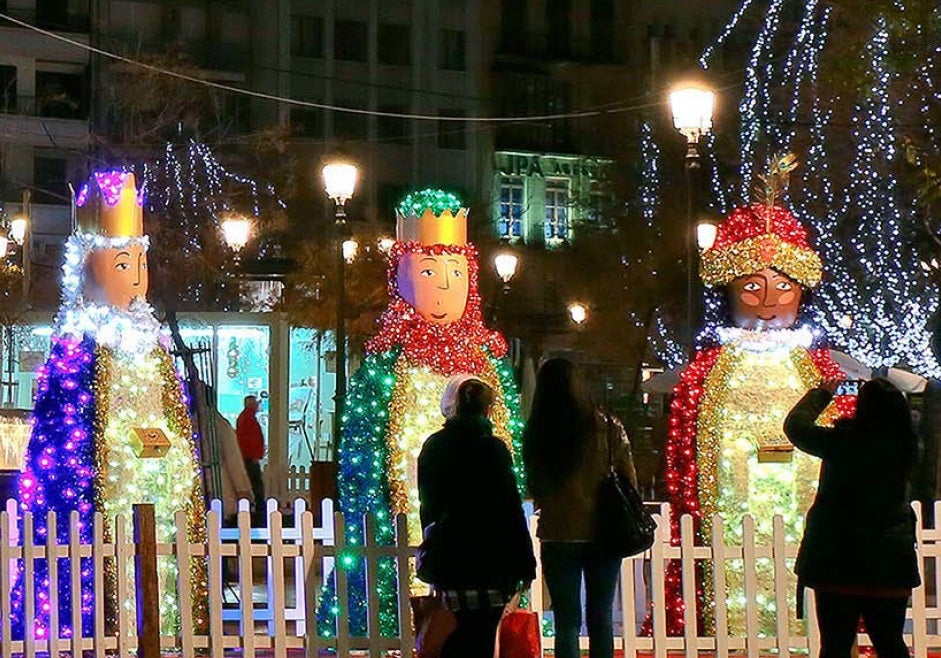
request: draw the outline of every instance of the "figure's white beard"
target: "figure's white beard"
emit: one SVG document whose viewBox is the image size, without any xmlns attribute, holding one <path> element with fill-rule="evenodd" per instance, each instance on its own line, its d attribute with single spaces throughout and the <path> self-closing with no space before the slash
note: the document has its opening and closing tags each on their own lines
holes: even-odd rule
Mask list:
<svg viewBox="0 0 941 658">
<path fill-rule="evenodd" d="M 72 335 L 79 339 L 86 336 L 93 338 L 100 345 L 126 352 L 139 354 L 149 351 L 158 345 L 161 335 L 160 325 L 155 316 L 153 308 L 141 297 L 134 299 L 126 310 L 107 305 L 90 302 L 85 302 L 62 308 L 57 318 L 56 333 L 60 335 Z"/>
<path fill-rule="evenodd" d="M 720 343 L 724 345 L 733 343 L 742 348 L 749 351 L 768 351 L 778 349 L 791 349 L 799 347 L 808 348 L 813 344 L 814 335 L 812 329 L 807 326 L 802 326 L 794 328 L 780 329 L 750 330 L 737 327 L 721 327 L 716 330 Z"/>
</svg>

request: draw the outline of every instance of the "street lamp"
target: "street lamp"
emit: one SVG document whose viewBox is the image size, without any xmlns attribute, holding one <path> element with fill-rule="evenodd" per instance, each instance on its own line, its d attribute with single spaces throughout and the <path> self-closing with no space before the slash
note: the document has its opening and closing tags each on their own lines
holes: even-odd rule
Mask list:
<svg viewBox="0 0 941 658">
<path fill-rule="evenodd" d="M 579 327 L 587 320 L 588 310 L 586 306 L 579 302 L 573 302 L 568 305 L 567 310 L 570 318 L 575 325 Z"/>
<path fill-rule="evenodd" d="M 505 298 L 507 297 L 511 287 L 510 283 L 517 271 L 519 264 L 519 259 L 517 255 L 511 251 L 507 250 L 503 250 L 496 253 L 493 258 L 494 267 L 498 276 L 503 283 L 501 296 L 494 303 L 492 307 L 492 321 L 495 325 L 502 310 Z"/>
<path fill-rule="evenodd" d="M 510 282 L 515 275 L 519 264 L 519 258 L 514 253 L 507 251 L 503 251 L 496 254 L 493 259 L 494 265 L 498 275 L 503 282 L 505 292 L 508 288 Z"/>
<path fill-rule="evenodd" d="M 391 250 L 395 243 L 394 238 L 388 236 L 384 236 L 377 241 L 378 248 L 382 254 L 388 254 Z"/>
<path fill-rule="evenodd" d="M 713 222 L 703 221 L 698 224 L 696 228 L 696 234 L 697 244 L 700 250 L 703 251 L 710 249 L 715 242 L 717 235 L 717 227 Z"/>
<path fill-rule="evenodd" d="M 711 131 L 713 123 L 713 111 L 715 103 L 715 93 L 706 87 L 695 84 L 682 84 L 675 87 L 670 94 L 670 103 L 675 128 L 687 138 L 687 151 L 685 161 L 687 204 L 686 266 L 687 272 L 687 339 L 691 356 L 695 349 L 694 339 L 695 333 L 694 324 L 693 301 L 695 288 L 694 277 L 694 234 L 698 239 L 698 232 L 694 227 L 694 210 L 697 205 L 694 196 L 698 186 L 694 180 L 700 168 L 698 146 L 700 138 Z"/>
<path fill-rule="evenodd" d="M 347 236 L 345 204 L 354 194 L 358 177 L 358 168 L 346 159 L 336 158 L 326 163 L 322 169 L 322 178 L 326 194 L 335 204 L 335 221 L 334 225 L 336 248 L 337 284 L 336 327 L 335 335 L 336 343 L 336 380 L 334 400 L 335 409 L 333 423 L 333 457 L 337 460 L 340 437 L 342 430 L 342 416 L 345 405 L 346 385 L 346 350 L 345 311 L 345 264 L 355 257 L 355 250 L 349 259 L 350 243 L 359 246 Z"/>
<path fill-rule="evenodd" d="M 698 158 L 698 142 L 701 137 L 711 132 L 713 113 L 715 101 L 715 92 L 703 86 L 692 84 L 684 84 L 676 87 L 670 94 L 670 101 L 674 124 L 675 128 L 687 138 L 689 149 L 687 157 Z"/>
<path fill-rule="evenodd" d="M 350 238 L 343 241 L 342 244 L 342 251 L 345 262 L 349 264 L 353 263 L 358 253 L 359 245 L 355 239 Z"/>
<path fill-rule="evenodd" d="M 10 224 L 10 237 L 18 246 L 22 246 L 25 241 L 28 229 L 29 220 L 25 214 L 20 214 L 14 216 Z"/>
<path fill-rule="evenodd" d="M 224 216 L 221 225 L 224 240 L 227 246 L 236 254 L 236 258 L 249 241 L 251 234 L 251 221 L 247 218 L 239 214 L 229 214 Z"/>
</svg>

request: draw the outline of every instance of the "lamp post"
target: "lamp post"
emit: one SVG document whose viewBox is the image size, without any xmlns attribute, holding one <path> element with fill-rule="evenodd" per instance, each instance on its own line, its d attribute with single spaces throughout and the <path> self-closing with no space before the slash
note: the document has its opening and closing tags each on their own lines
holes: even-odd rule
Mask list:
<svg viewBox="0 0 941 658">
<path fill-rule="evenodd" d="M 334 400 L 333 439 L 333 458 L 337 460 L 340 437 L 342 429 L 342 417 L 345 405 L 346 385 L 346 342 L 345 319 L 345 265 L 356 255 L 350 244 L 356 245 L 347 235 L 345 204 L 354 194 L 358 176 L 357 166 L 344 159 L 334 159 L 325 164 L 322 169 L 322 177 L 326 194 L 335 204 L 334 236 L 336 245 L 337 289 L 336 317 L 336 380 Z M 353 255 L 348 260 L 351 250 Z"/>
<path fill-rule="evenodd" d="M 503 283 L 501 294 L 497 301 L 493 304 L 493 314 L 492 321 L 495 325 L 499 316 L 502 312 L 504 304 L 504 300 L 508 294 L 511 287 L 510 283 L 517 271 L 519 263 L 519 259 L 517 255 L 511 251 L 507 250 L 503 250 L 496 253 L 493 258 L 493 264 L 498 276 Z"/>
<path fill-rule="evenodd" d="M 22 191 L 22 204 L 20 213 L 13 216 L 10 223 L 9 238 L 22 249 L 23 289 L 23 298 L 25 306 L 29 307 L 29 296 L 31 269 L 31 234 L 30 227 L 31 205 L 31 192 L 28 188 Z"/>
<path fill-rule="evenodd" d="M 694 221 L 696 182 L 694 178 L 700 170 L 699 139 L 711 131 L 715 96 L 713 91 L 700 85 L 682 84 L 674 88 L 669 95 L 674 127 L 687 138 L 687 150 L 685 160 L 687 199 L 686 261 L 687 277 L 687 338 L 691 356 L 695 350 L 694 305 L 695 276 L 694 265 L 695 236 Z"/>
</svg>

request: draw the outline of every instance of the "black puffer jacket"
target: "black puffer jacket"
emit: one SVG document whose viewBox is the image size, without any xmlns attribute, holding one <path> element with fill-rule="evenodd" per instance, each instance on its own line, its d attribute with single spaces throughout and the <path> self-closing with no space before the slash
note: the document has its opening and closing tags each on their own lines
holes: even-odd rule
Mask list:
<svg viewBox="0 0 941 658">
<path fill-rule="evenodd" d="M 917 440 L 914 436 L 868 436 L 850 421 L 839 421 L 834 428 L 817 427 L 814 423 L 833 397 L 827 390 L 815 389 L 808 392 L 789 414 L 785 422 L 785 433 L 796 447 L 823 459 L 818 492 L 807 517 L 795 569 L 802 582 L 812 588 L 849 588 L 871 593 L 888 592 L 910 589 L 920 583 L 915 548 L 915 518 L 911 505 L 909 486 L 912 446 L 902 445 Z"/>
<path fill-rule="evenodd" d="M 456 590 L 496 590 L 511 593 L 521 581 L 527 583 L 535 578 L 535 558 L 513 473 L 511 457 L 503 442 L 492 435 L 492 425 L 485 417 L 459 417 L 446 421 L 445 428 L 434 434 L 425 442 L 418 460 L 418 480 L 421 522 L 424 529 L 434 522 L 436 527 L 423 545 L 427 552 L 419 576 L 440 588 Z"/>
</svg>

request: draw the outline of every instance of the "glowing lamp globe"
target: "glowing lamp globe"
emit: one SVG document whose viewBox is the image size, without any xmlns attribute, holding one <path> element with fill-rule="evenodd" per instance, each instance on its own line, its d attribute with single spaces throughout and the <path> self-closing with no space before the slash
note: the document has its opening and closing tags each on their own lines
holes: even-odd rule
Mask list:
<svg viewBox="0 0 941 658">
<path fill-rule="evenodd" d="M 251 224 L 250 220 L 240 215 L 232 215 L 227 217 L 223 220 L 221 225 L 225 242 L 231 249 L 237 253 L 246 245 L 249 240 L 251 233 Z"/>
<path fill-rule="evenodd" d="M 568 305 L 567 309 L 571 320 L 578 326 L 580 326 L 587 320 L 588 310 L 585 305 L 578 302 L 573 302 Z"/>
<path fill-rule="evenodd" d="M 10 227 L 10 238 L 18 245 L 22 245 L 25 240 L 28 228 L 28 220 L 26 216 L 22 215 L 17 215 L 12 219 Z"/>
<path fill-rule="evenodd" d="M 717 226 L 710 222 L 702 222 L 697 225 L 696 230 L 697 244 L 700 250 L 704 251 L 710 249 L 715 242 L 717 235 Z"/>
<path fill-rule="evenodd" d="M 508 283 L 515 275 L 517 270 L 519 259 L 515 254 L 508 252 L 500 252 L 494 258 L 494 265 L 498 275 L 504 283 Z"/>
<path fill-rule="evenodd" d="M 8 252 L 9 241 L 6 232 L 0 232 L 0 258 L 5 258 Z"/>
<path fill-rule="evenodd" d="M 354 195 L 358 174 L 357 166 L 347 162 L 334 162 L 325 165 L 322 169 L 322 176 L 326 194 L 338 205 L 342 205 Z"/>
<path fill-rule="evenodd" d="M 378 247 L 381 253 L 387 254 L 390 252 L 396 241 L 392 238 L 387 236 L 380 238 L 377 242 Z"/>
<path fill-rule="evenodd" d="M 683 85 L 674 89 L 670 94 L 670 103 L 675 128 L 687 138 L 688 142 L 698 142 L 701 136 L 708 134 L 712 128 L 712 122 L 715 99 L 715 95 L 713 91 L 704 87 L 695 85 Z"/>
<path fill-rule="evenodd" d="M 343 241 L 342 246 L 343 259 L 348 263 L 352 263 L 355 259 L 358 253 L 359 245 L 357 241 L 353 239 L 348 239 Z"/>
</svg>

